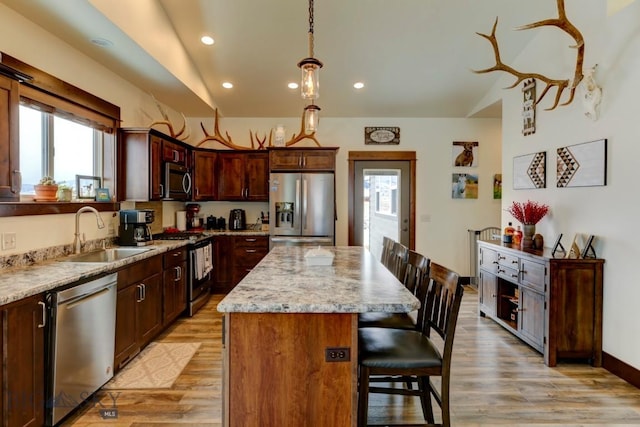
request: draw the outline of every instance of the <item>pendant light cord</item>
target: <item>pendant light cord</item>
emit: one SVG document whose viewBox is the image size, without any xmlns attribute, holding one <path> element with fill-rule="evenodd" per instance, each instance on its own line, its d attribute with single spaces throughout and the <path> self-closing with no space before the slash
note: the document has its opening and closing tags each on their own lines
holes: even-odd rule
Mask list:
<svg viewBox="0 0 640 427">
<path fill-rule="evenodd" d="M 314 0 L 309 0 L 309 33 L 308 31 L 309 39 L 309 57 L 314 58 Z"/>
</svg>

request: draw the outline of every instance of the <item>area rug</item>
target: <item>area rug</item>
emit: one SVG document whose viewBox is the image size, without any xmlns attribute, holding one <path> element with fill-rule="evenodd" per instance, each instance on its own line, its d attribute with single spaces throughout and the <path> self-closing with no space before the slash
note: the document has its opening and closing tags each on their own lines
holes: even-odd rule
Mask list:
<svg viewBox="0 0 640 427">
<path fill-rule="evenodd" d="M 102 389 L 157 389 L 170 388 L 202 343 L 164 343 L 152 342 L 131 362 L 120 371 L 114 378 L 104 385 Z"/>
</svg>

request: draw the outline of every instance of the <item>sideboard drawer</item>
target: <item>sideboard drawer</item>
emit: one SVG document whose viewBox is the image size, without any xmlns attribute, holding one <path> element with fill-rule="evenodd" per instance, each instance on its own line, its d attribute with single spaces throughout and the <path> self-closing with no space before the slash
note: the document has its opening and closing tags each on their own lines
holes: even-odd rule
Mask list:
<svg viewBox="0 0 640 427">
<path fill-rule="evenodd" d="M 498 252 L 498 262 L 500 266 L 502 266 L 515 269 L 517 270 L 519 266 L 519 257 L 515 256 L 514 255 L 502 252 Z"/>
<path fill-rule="evenodd" d="M 501 277 L 513 283 L 517 283 L 518 281 L 519 275 L 519 271 L 516 269 L 499 265 L 497 271 L 497 276 Z"/>
<path fill-rule="evenodd" d="M 521 284 L 528 286 L 541 292 L 545 292 L 545 283 L 546 269 L 544 264 L 537 263 L 523 258 L 521 261 Z"/>
</svg>

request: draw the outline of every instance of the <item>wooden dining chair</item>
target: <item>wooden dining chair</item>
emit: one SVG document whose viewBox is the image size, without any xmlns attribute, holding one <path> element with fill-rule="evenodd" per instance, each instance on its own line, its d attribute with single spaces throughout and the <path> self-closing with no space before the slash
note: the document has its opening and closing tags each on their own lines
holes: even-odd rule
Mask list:
<svg viewBox="0 0 640 427">
<path fill-rule="evenodd" d="M 381 258 L 380 260 L 383 265 L 389 269 L 389 263 L 392 256 L 395 241 L 394 240 L 384 235 L 383 240 Z"/>
<path fill-rule="evenodd" d="M 359 345 L 359 361 L 358 426 L 367 426 L 368 401 L 369 393 L 380 393 L 419 396 L 425 420 L 431 425 L 451 426 L 450 415 L 449 391 L 453 340 L 463 291 L 463 287 L 458 274 L 436 263 L 431 263 L 424 301 L 425 306 L 424 319 L 419 330 L 405 330 L 390 328 L 360 328 L 358 333 Z M 370 386 L 370 376 L 376 376 L 376 383 L 382 375 L 387 377 L 387 381 L 392 383 L 400 381 L 405 382 L 411 377 L 417 384 L 417 389 L 400 387 Z M 431 400 L 432 395 L 440 407 L 442 422 L 436 425 Z M 430 338 L 433 331 L 441 337 L 442 341 L 439 345 Z M 439 390 L 432 382 L 430 377 L 441 377 Z"/>
<path fill-rule="evenodd" d="M 389 261 L 389 269 L 395 276 L 399 281 L 403 281 L 407 263 L 407 259 L 409 250 L 406 246 L 398 242 L 394 242 L 393 250 L 392 255 Z"/>
<path fill-rule="evenodd" d="M 423 319 L 424 313 L 424 304 L 417 311 L 417 315 L 414 317 L 407 313 L 369 312 L 359 314 L 358 323 L 358 327 L 385 327 L 414 330 L 418 329 L 417 324 Z M 420 299 L 423 300 L 419 295 L 422 286 L 427 284 L 430 260 L 424 256 L 409 249 L 408 254 L 403 283 L 406 288 Z"/>
</svg>

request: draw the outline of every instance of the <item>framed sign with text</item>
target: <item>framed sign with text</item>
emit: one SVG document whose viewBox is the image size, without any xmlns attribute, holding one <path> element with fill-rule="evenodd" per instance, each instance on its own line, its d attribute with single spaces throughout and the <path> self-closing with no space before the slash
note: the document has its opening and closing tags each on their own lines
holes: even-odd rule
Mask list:
<svg viewBox="0 0 640 427">
<path fill-rule="evenodd" d="M 400 127 L 365 127 L 364 130 L 365 140 L 365 144 L 378 144 L 382 145 L 390 144 L 394 144 L 396 145 L 400 143 Z"/>
</svg>

